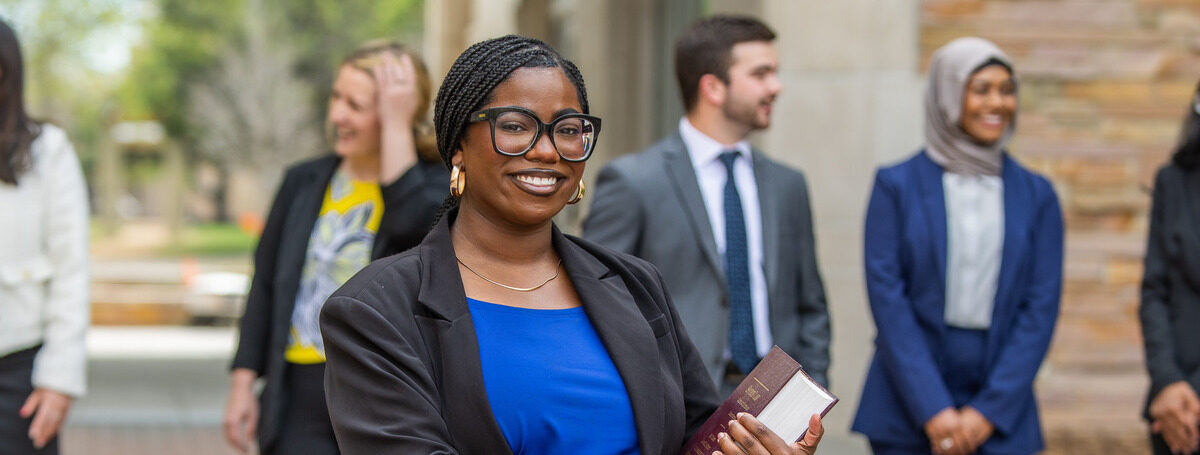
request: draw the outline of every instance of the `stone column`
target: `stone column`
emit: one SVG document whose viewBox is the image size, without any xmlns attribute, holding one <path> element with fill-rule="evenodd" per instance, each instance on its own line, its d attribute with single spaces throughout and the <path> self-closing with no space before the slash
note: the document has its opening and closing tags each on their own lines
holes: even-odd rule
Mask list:
<svg viewBox="0 0 1200 455">
<path fill-rule="evenodd" d="M 470 22 L 472 0 L 440 0 L 425 3 L 424 56 L 432 76 L 435 88 L 439 85 L 455 59 L 470 43 L 467 41 L 465 24 Z"/>
<path fill-rule="evenodd" d="M 913 153 L 922 141 L 922 85 L 918 65 L 918 3 L 905 0 L 847 0 L 832 2 L 798 2 L 790 0 L 762 0 L 762 17 L 776 32 L 784 90 L 778 99 L 772 127 L 754 139 L 769 155 L 803 170 L 808 178 L 819 254 L 833 324 L 832 369 L 830 373 L 833 390 L 842 400 L 827 418 L 826 426 L 830 453 L 869 453 L 861 437 L 848 435 L 873 347 L 873 326 L 865 294 L 862 266 L 862 237 L 865 209 L 876 167 Z"/>
</svg>

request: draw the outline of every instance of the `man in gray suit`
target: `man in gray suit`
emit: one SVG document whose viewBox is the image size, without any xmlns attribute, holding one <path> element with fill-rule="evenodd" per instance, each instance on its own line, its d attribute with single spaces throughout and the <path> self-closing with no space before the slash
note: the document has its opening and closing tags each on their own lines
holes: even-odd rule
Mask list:
<svg viewBox="0 0 1200 455">
<path fill-rule="evenodd" d="M 817 381 L 828 386 L 830 327 L 822 281 L 818 270 L 806 181 L 802 174 L 770 159 L 745 141 L 750 132 L 768 127 L 774 100 L 781 89 L 773 31 L 757 19 L 737 16 L 715 16 L 693 24 L 675 44 L 676 73 L 687 112 L 675 132 L 643 152 L 618 158 L 600 170 L 594 203 L 584 224 L 584 238 L 647 260 L 659 267 L 674 304 L 716 384 L 729 393 L 774 343 L 798 360 Z"/>
</svg>

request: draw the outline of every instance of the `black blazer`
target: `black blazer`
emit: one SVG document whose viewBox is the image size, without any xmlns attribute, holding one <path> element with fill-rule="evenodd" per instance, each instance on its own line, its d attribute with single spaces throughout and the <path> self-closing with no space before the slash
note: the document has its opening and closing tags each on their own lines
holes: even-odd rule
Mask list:
<svg viewBox="0 0 1200 455">
<path fill-rule="evenodd" d="M 283 383 L 284 357 L 293 309 L 309 240 L 329 183 L 341 161 L 336 155 L 329 155 L 296 164 L 288 169 L 274 200 L 254 255 L 255 270 L 243 315 L 240 322 L 239 343 L 231 368 L 250 368 L 267 379 L 262 394 L 258 436 L 260 447 L 269 447 L 277 435 L 285 410 Z M 448 173 L 442 164 L 420 161 L 393 183 L 381 188 L 385 209 L 371 250 L 374 259 L 401 252 L 418 244 L 432 225 L 434 216 L 447 192 Z"/>
<path fill-rule="evenodd" d="M 1185 170 L 1174 164 L 1170 164 L 1160 169 L 1155 180 L 1139 312 L 1142 328 L 1147 366 L 1151 381 L 1144 416 L 1148 418 L 1148 403 L 1167 385 L 1182 380 L 1186 381 L 1196 390 L 1200 391 L 1200 324 L 1200 169 Z"/>
<path fill-rule="evenodd" d="M 334 293 L 323 308 L 320 323 L 327 354 L 326 395 L 340 450 L 347 454 L 511 454 L 510 448 L 490 409 L 482 377 L 477 340 L 450 238 L 450 219 L 443 219 L 416 249 L 371 264 Z M 552 243 L 581 299 L 585 311 L 607 349 L 629 393 L 642 454 L 675 454 L 717 406 L 720 400 L 699 356 L 689 339 L 654 267 L 645 261 L 560 233 L 555 227 Z"/>
</svg>

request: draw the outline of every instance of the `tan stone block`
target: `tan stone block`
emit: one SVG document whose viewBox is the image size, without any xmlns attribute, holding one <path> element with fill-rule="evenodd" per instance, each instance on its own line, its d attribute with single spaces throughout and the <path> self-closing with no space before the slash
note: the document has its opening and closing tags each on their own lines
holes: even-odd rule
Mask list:
<svg viewBox="0 0 1200 455">
<path fill-rule="evenodd" d="M 928 0 L 921 2 L 921 16 L 923 20 L 946 19 L 960 19 L 966 16 L 971 16 L 979 14 L 984 8 L 985 2 L 981 0 Z"/>
<path fill-rule="evenodd" d="M 1069 257 L 1081 257 L 1089 259 L 1117 258 L 1134 259 L 1139 259 L 1144 255 L 1145 243 L 1144 233 L 1138 232 L 1083 231 L 1072 228 L 1068 230 L 1066 235 L 1065 250 Z"/>
<path fill-rule="evenodd" d="M 1178 121 L 1159 119 L 1149 119 L 1127 118 L 1118 119 L 1108 118 L 1102 122 L 1099 133 L 1100 137 L 1110 140 L 1157 147 L 1167 147 L 1174 143 L 1179 129 Z"/>
<path fill-rule="evenodd" d="M 1193 54 L 1188 57 L 1189 61 L 1195 63 L 1198 70 L 1183 77 L 1164 78 L 1154 81 L 1153 87 L 1156 93 L 1156 100 L 1165 105 L 1169 106 L 1175 110 L 1177 119 L 1181 120 L 1196 90 L 1197 84 L 1196 78 L 1200 75 L 1200 54 Z"/>
<path fill-rule="evenodd" d="M 1143 272 L 1143 264 L 1141 260 L 1125 259 L 1111 259 L 1106 266 L 1106 283 L 1116 285 L 1136 285 L 1140 283 Z"/>
<path fill-rule="evenodd" d="M 1090 128 L 1099 126 L 1101 119 L 1096 104 L 1088 100 L 1065 98 L 1055 98 L 1057 99 L 1044 100 L 1039 113 L 1045 116 L 1048 122 L 1052 125 L 1059 127 Z M 1023 116 L 1020 125 L 1023 133 L 1028 134 Z"/>
<path fill-rule="evenodd" d="M 1104 191 L 1112 191 L 1114 186 L 1127 186 L 1132 183 L 1136 164 L 1134 160 L 1127 159 L 1125 160 L 1091 160 L 1080 163 L 1070 183 L 1082 187 L 1086 186 L 1103 187 L 1092 189 Z"/>
<path fill-rule="evenodd" d="M 1008 1 L 989 1 L 983 14 L 991 23 L 1024 26 L 1034 24 L 1041 24 L 1059 26 L 1084 26 L 1093 28 L 1124 27 L 1137 26 L 1135 7 L 1126 0 L 1029 0 L 1020 2 Z"/>
<path fill-rule="evenodd" d="M 1156 22 L 1157 29 L 1161 32 L 1176 34 L 1185 34 L 1189 32 L 1193 32 L 1200 31 L 1200 10 L 1188 10 L 1177 8 L 1159 10 L 1156 18 Z"/>
<path fill-rule="evenodd" d="M 1086 158 L 1105 158 L 1110 159 L 1134 157 L 1140 150 L 1136 145 L 1123 143 L 1101 141 L 1095 138 L 1087 139 L 1063 139 L 1051 137 L 1027 137 L 1018 133 L 1010 147 L 1010 151 L 1021 158 L 1032 157 L 1053 157 L 1061 159 L 1069 157 Z"/>
<path fill-rule="evenodd" d="M 1110 103 L 1114 104 L 1129 103 L 1145 103 L 1153 97 L 1151 85 L 1140 81 L 1129 81 L 1095 80 L 1097 81 L 1069 82 L 1064 84 L 1064 94 L 1069 97 L 1090 100 L 1099 103 Z"/>
</svg>

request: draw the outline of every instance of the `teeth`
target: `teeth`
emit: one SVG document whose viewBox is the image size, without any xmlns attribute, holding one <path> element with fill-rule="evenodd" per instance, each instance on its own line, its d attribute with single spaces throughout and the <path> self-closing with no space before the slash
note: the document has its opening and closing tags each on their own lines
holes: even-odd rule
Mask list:
<svg viewBox="0 0 1200 455">
<path fill-rule="evenodd" d="M 520 175 L 515 178 L 521 182 L 536 186 L 549 186 L 554 184 L 557 180 L 557 179 L 549 177 L 541 177 L 525 175 Z"/>
</svg>

